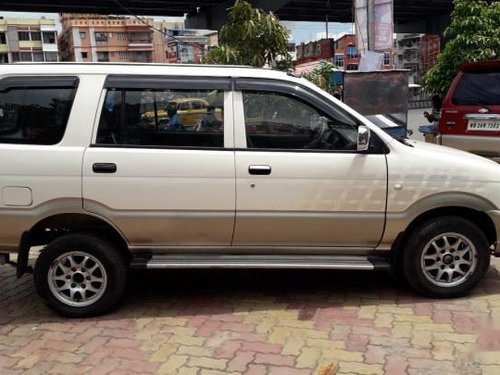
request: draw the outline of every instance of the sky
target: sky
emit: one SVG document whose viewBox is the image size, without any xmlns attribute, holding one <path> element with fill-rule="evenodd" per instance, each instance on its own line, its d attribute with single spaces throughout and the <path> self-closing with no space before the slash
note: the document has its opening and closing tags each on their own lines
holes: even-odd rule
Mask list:
<svg viewBox="0 0 500 375">
<path fill-rule="evenodd" d="M 325 22 L 307 22 L 283 21 L 283 23 L 292 33 L 292 41 L 298 44 L 304 42 L 304 43 L 325 38 L 326 34 L 326 26 Z M 49 19 L 53 19 L 58 20 L 60 16 L 56 13 L 39 13 L 17 12 L 1 12 L 0 15 L 6 18 L 34 18 L 36 19 L 44 16 Z M 329 36 L 335 39 L 345 33 L 352 33 L 352 23 L 347 23 L 343 24 L 339 23 L 329 23 Z M 182 21 L 183 17 L 153 17 L 156 19 L 170 21 Z M 60 32 L 60 25 L 58 29 Z"/>
</svg>

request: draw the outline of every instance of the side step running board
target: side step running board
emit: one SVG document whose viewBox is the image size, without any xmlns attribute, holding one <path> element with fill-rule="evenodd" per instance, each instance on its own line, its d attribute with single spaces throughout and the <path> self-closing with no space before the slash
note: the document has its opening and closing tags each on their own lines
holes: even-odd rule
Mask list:
<svg viewBox="0 0 500 375">
<path fill-rule="evenodd" d="M 276 255 L 192 255 L 192 254 L 180 255 L 174 255 L 136 256 L 131 263 L 131 267 L 135 269 L 160 269 L 183 268 L 238 268 L 242 269 L 255 268 L 310 269 L 334 269 L 357 270 L 375 270 L 386 271 L 390 269 L 390 265 L 385 258 L 379 257 L 353 256 L 326 256 L 304 255 L 288 255 L 286 256 Z"/>
</svg>

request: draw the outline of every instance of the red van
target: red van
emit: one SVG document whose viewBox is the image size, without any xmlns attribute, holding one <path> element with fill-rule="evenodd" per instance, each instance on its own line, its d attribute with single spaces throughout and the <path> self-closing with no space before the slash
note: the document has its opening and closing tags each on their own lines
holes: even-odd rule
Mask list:
<svg viewBox="0 0 500 375">
<path fill-rule="evenodd" d="M 449 90 L 443 102 L 442 111 L 439 127 L 439 144 L 460 149 L 484 156 L 496 158 L 500 157 L 500 60 L 466 64 L 462 65 Z"/>
</svg>

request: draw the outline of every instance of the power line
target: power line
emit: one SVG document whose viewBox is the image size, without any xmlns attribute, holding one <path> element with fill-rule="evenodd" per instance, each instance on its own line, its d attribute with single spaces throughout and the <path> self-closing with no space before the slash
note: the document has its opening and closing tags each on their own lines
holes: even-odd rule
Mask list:
<svg viewBox="0 0 500 375">
<path fill-rule="evenodd" d="M 127 7 L 118 0 L 113 0 L 116 4 L 124 10 L 130 15 L 138 20 L 142 23 L 144 24 L 154 31 L 159 32 L 163 34 L 165 34 L 164 30 L 159 29 L 154 26 L 154 22 L 153 25 L 152 25 L 141 17 L 140 17 Z M 200 43 L 185 41 L 181 39 L 179 39 L 174 36 L 172 36 L 168 35 L 168 37 L 180 43 L 189 45 L 198 46 L 200 45 Z"/>
</svg>

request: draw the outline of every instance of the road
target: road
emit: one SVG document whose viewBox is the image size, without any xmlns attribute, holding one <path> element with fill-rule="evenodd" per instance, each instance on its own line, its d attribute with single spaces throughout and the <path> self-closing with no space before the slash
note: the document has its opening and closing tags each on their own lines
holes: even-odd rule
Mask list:
<svg viewBox="0 0 500 375">
<path fill-rule="evenodd" d="M 408 374 L 414 375 L 429 374 L 495 374 L 500 374 L 500 260 L 495 260 L 485 280 L 469 297 L 451 300 L 433 300 L 417 296 L 404 284 L 383 273 L 325 271 L 225 270 L 193 270 L 158 272 L 132 272 L 123 303 L 117 311 L 99 318 L 70 320 L 59 317 L 46 308 L 35 294 L 31 274 L 16 280 L 14 269 L 9 266 L 0 266 L 0 374 L 174 374 L 219 375 L 234 374 L 261 375 Z"/>
</svg>

